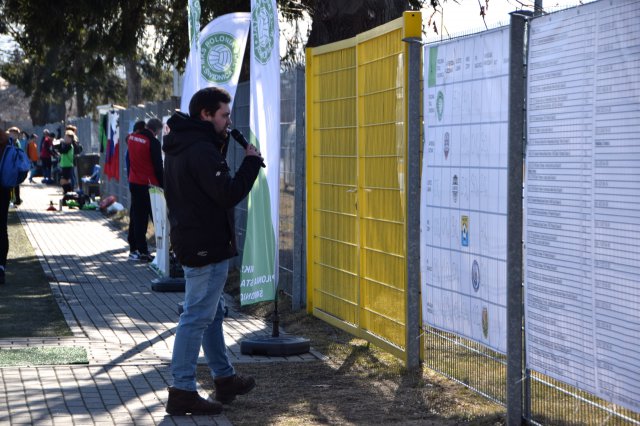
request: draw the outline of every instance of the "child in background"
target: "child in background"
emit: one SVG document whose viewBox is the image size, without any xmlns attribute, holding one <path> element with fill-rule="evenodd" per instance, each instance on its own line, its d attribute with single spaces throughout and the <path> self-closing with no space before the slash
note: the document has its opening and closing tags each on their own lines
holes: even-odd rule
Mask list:
<svg viewBox="0 0 640 426">
<path fill-rule="evenodd" d="M 72 176 L 74 164 L 74 148 L 73 144 L 75 137 L 75 133 L 71 130 L 67 130 L 65 133 L 64 138 L 60 145 L 59 151 L 60 155 L 59 165 L 61 170 L 61 175 L 60 184 L 63 190 L 63 194 L 73 191 L 72 180 Z"/>
<path fill-rule="evenodd" d="M 33 177 L 36 172 L 37 168 L 38 157 L 39 159 L 37 142 L 38 136 L 35 134 L 31 134 L 27 143 L 27 147 L 26 152 L 28 157 L 32 164 L 29 176 L 29 182 L 34 184 Z"/>
</svg>

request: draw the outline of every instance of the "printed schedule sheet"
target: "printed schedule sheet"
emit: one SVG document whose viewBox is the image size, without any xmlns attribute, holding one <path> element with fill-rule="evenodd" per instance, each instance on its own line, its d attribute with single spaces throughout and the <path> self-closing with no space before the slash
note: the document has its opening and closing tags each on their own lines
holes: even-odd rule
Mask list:
<svg viewBox="0 0 640 426">
<path fill-rule="evenodd" d="M 525 291 L 526 347 L 528 367 L 635 411 L 640 410 L 640 0 L 620 2 L 598 2 L 532 20 L 529 44 L 527 110 L 527 140 L 525 178 Z"/>
<path fill-rule="evenodd" d="M 425 46 L 424 54 L 430 63 L 425 69 L 424 109 L 425 113 L 425 153 L 423 160 L 421 203 L 421 267 L 423 319 L 427 325 L 464 336 L 502 353 L 507 352 L 506 287 L 508 123 L 509 33 L 505 27 L 476 36 Z"/>
</svg>

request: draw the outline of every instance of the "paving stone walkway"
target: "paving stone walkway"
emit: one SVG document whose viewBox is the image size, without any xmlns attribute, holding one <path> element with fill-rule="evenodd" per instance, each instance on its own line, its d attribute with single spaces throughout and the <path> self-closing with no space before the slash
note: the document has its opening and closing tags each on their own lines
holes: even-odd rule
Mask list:
<svg viewBox="0 0 640 426">
<path fill-rule="evenodd" d="M 172 417 L 165 414 L 166 388 L 171 382 L 169 367 L 175 329 L 178 320 L 177 307 L 184 293 L 159 293 L 151 290 L 151 281 L 158 276 L 149 265 L 128 261 L 126 235 L 117 229 L 99 212 L 64 209 L 56 212 L 45 211 L 51 200 L 56 207 L 61 196 L 57 187 L 25 183 L 22 187 L 23 204 L 17 209 L 22 223 L 50 282 L 53 293 L 73 333 L 70 338 L 22 338 L 0 339 L 0 350 L 30 347 L 71 346 L 86 348 L 89 365 L 69 365 L 14 367 L 0 367 L 0 425 L 157 425 L 189 424 L 208 425 L 230 425 L 225 415 Z M 322 356 L 314 351 L 304 355 L 285 358 L 275 358 L 241 355 L 239 341 L 245 337 L 272 334 L 269 325 L 260 320 L 239 314 L 227 299 L 231 309 L 224 325 L 229 354 L 234 364 L 250 362 L 296 362 L 316 360 Z"/>
</svg>

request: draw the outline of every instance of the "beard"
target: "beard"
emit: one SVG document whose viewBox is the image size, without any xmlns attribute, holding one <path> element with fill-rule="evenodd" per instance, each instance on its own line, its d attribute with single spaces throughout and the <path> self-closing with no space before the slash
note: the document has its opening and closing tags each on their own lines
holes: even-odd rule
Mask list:
<svg viewBox="0 0 640 426">
<path fill-rule="evenodd" d="M 216 129 L 216 134 L 221 140 L 226 141 L 229 137 L 229 130 L 226 126 L 220 130 Z"/>
</svg>

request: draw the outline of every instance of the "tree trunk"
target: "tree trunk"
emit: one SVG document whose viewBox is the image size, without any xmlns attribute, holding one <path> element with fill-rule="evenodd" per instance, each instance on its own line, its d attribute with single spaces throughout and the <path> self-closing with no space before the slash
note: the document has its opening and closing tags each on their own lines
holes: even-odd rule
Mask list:
<svg viewBox="0 0 640 426">
<path fill-rule="evenodd" d="M 77 116 L 79 117 L 83 117 L 86 115 L 86 111 L 85 92 L 83 87 L 79 85 L 77 86 L 76 87 L 76 94 Z"/>
<path fill-rule="evenodd" d="M 47 101 L 42 98 L 42 94 L 39 92 L 35 92 L 32 97 L 30 104 L 29 111 L 33 124 L 37 126 L 52 123 L 60 122 L 65 120 L 65 114 L 66 110 L 64 101 L 53 103 Z"/>
<path fill-rule="evenodd" d="M 324 0 L 316 3 L 311 30 L 306 47 L 313 47 L 349 38 L 402 16 L 403 11 L 410 9 L 411 5 L 409 0 L 351 0 L 347 2 L 343 0 Z"/>
<path fill-rule="evenodd" d="M 129 106 L 138 105 L 142 100 L 142 79 L 138 69 L 136 61 L 132 58 L 125 58 L 124 62 L 126 74 L 127 84 L 127 98 Z"/>
</svg>

